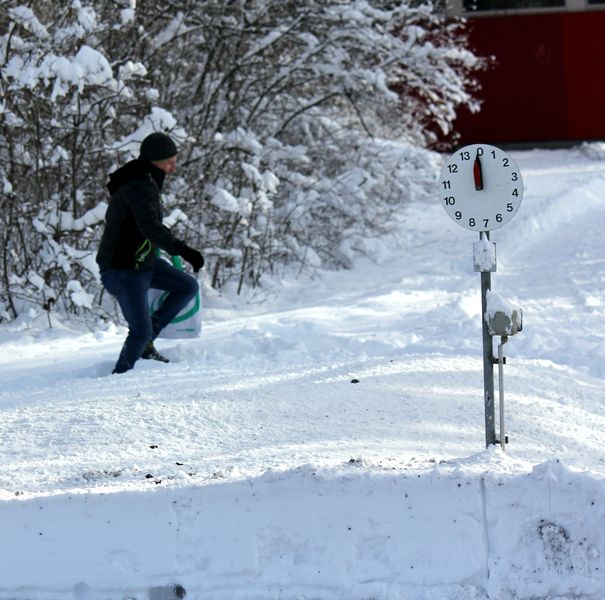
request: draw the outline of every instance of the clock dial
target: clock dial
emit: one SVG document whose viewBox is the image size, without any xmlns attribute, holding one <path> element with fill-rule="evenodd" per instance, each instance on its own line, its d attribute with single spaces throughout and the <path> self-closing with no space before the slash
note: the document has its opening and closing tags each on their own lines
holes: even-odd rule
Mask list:
<svg viewBox="0 0 605 600">
<path fill-rule="evenodd" d="M 514 160 L 499 148 L 486 144 L 474 144 L 462 148 L 455 152 L 445 164 L 441 172 L 440 184 L 441 201 L 448 215 L 457 223 L 463 227 L 477 232 L 494 230 L 506 224 L 516 213 L 521 203 L 523 192 L 523 183 L 520 170 Z"/>
</svg>

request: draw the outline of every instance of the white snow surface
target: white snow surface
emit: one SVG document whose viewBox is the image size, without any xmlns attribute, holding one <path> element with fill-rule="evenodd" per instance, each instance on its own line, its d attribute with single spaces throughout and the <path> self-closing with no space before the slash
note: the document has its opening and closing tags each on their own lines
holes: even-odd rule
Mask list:
<svg viewBox="0 0 605 600">
<path fill-rule="evenodd" d="M 513 151 L 525 181 L 525 200 L 513 221 L 490 236 L 498 251 L 498 271 L 492 274 L 492 290 L 523 310 L 524 330 L 507 341 L 504 385 L 508 444 L 506 454 L 496 445 L 485 450 L 480 281 L 472 266 L 475 235 L 451 222 L 436 198 L 403 207 L 398 234 L 382 241 L 382 253 L 356 261 L 352 270 L 278 282 L 244 304 L 206 292 L 202 337 L 192 340 L 158 340 L 157 347 L 172 360 L 168 365 L 141 360 L 127 375 L 109 375 L 126 333 L 122 326 L 86 333 L 59 324 L 45 329 L 46 317 L 26 318 L 0 328 L 0 532 L 0 600 L 169 600 L 183 596 L 203 600 L 602 600 L 605 596 L 605 254 L 605 167 L 603 147 L 592 145 L 569 150 Z"/>
</svg>

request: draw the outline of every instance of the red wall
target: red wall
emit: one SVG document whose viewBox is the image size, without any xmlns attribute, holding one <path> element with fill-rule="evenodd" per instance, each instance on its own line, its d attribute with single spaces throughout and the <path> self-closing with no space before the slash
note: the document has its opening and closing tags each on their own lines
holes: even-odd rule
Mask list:
<svg viewBox="0 0 605 600">
<path fill-rule="evenodd" d="M 496 56 L 496 64 L 490 70 L 477 74 L 483 88 L 477 94 L 483 101 L 481 112 L 474 115 L 462 108 L 454 126 L 461 136 L 460 143 L 514 143 L 598 139 L 605 139 L 605 16 L 605 12 L 592 12 L 492 17 L 469 19 L 470 45 L 479 56 Z"/>
</svg>

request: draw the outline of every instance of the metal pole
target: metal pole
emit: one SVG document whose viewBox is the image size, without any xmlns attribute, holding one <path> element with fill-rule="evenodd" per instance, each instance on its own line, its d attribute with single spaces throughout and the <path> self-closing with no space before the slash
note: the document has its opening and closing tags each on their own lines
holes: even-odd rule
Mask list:
<svg viewBox="0 0 605 600">
<path fill-rule="evenodd" d="M 493 369 L 493 347 L 492 338 L 485 317 L 487 310 L 487 293 L 491 288 L 491 272 L 481 272 L 481 286 L 482 308 L 481 316 L 482 320 L 483 346 L 484 395 L 486 448 L 487 447 L 496 443 L 495 424 L 494 390 Z M 489 241 L 489 232 L 484 232 L 488 239 Z"/>
<path fill-rule="evenodd" d="M 501 342 L 498 346 L 498 360 L 499 382 L 499 418 L 500 440 L 502 451 L 506 452 L 506 438 L 505 429 L 504 406 L 504 394 L 503 371 L 504 360 L 503 353 L 503 346 L 509 341 L 507 336 L 501 336 Z"/>
</svg>

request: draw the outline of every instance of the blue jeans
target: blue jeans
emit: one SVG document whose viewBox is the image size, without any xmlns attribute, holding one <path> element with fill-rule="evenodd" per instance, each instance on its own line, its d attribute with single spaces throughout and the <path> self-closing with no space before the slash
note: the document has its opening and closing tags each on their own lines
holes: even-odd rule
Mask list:
<svg viewBox="0 0 605 600">
<path fill-rule="evenodd" d="M 198 283 L 194 277 L 174 267 L 164 260 L 157 259 L 153 268 L 139 271 L 111 269 L 101 272 L 101 280 L 108 292 L 116 298 L 129 327 L 128 334 L 114 369 L 112 373 L 122 373 L 132 368 L 149 342 L 156 338 L 163 328 L 185 307 L 198 291 Z M 151 315 L 146 292 L 151 288 L 167 291 L 168 295 L 158 310 Z"/>
</svg>

